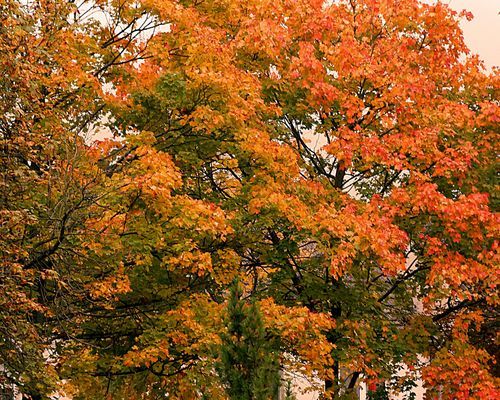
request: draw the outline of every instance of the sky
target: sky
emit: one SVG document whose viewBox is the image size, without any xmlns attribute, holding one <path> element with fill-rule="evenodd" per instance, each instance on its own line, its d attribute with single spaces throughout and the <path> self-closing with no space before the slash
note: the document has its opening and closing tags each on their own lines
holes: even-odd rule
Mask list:
<svg viewBox="0 0 500 400">
<path fill-rule="evenodd" d="M 464 37 L 467 44 L 471 51 L 477 54 L 485 63 L 486 67 L 491 68 L 495 66 L 500 67 L 500 0 L 441 0 L 445 3 L 449 4 L 450 7 L 458 11 L 466 9 L 474 14 L 474 19 L 469 22 L 465 20 L 462 23 L 462 28 L 464 32 Z"/>
</svg>

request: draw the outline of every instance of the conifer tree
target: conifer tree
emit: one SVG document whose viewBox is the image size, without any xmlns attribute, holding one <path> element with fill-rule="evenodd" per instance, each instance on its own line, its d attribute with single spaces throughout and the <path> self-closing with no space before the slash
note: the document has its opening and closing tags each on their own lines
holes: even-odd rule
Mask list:
<svg viewBox="0 0 500 400">
<path fill-rule="evenodd" d="M 242 298 L 242 288 L 236 280 L 231 289 L 226 312 L 226 325 L 227 331 L 220 335 L 222 341 L 219 351 L 220 360 L 217 366 L 218 372 L 230 399 L 239 400 L 260 400 L 277 399 L 280 379 L 279 370 L 279 350 L 275 340 L 269 340 L 266 335 L 259 308 L 255 302 L 248 306 Z"/>
</svg>

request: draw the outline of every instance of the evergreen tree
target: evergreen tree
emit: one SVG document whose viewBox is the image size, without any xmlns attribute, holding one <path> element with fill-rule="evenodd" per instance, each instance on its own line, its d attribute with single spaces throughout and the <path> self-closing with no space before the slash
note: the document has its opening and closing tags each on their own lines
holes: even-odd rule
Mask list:
<svg viewBox="0 0 500 400">
<path fill-rule="evenodd" d="M 221 334 L 222 343 L 219 349 L 220 360 L 217 365 L 218 372 L 230 399 L 239 400 L 260 400 L 277 399 L 280 380 L 278 347 L 275 340 L 269 340 L 266 336 L 259 308 L 255 302 L 248 306 L 241 297 L 241 287 L 237 281 L 232 286 L 226 312 L 226 323 L 227 331 Z"/>
<path fill-rule="evenodd" d="M 296 397 L 293 392 L 292 388 L 292 384 L 290 379 L 288 379 L 286 383 L 285 393 L 285 397 L 284 400 L 296 400 Z"/>
</svg>

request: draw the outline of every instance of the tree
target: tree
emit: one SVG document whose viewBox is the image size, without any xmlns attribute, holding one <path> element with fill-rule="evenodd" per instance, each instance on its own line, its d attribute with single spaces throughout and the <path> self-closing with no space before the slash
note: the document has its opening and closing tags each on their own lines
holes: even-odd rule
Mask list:
<svg viewBox="0 0 500 400">
<path fill-rule="evenodd" d="M 57 380 L 57 374 L 53 366 L 44 362 L 43 352 L 51 352 L 50 344 L 45 333 L 50 329 L 42 323 L 51 315 L 50 304 L 56 304 L 71 283 L 78 283 L 65 273 L 73 257 L 65 248 L 71 233 L 79 232 L 85 209 L 93 200 L 93 177 L 80 175 L 76 171 L 82 160 L 81 141 L 77 134 L 94 98 L 92 89 L 71 96 L 75 86 L 92 84 L 92 77 L 81 74 L 90 61 L 79 49 L 82 40 L 65 20 L 71 10 L 67 4 L 50 2 L 39 3 L 6 1 L 0 5 L 2 31 L 0 41 L 1 62 L 0 105 L 2 112 L 0 119 L 2 187 L 0 203 L 2 267 L 0 279 L 0 315 L 2 330 L 0 342 L 0 357 L 6 371 L 6 380 L 15 382 L 25 394 L 38 399 L 41 393 L 51 392 Z M 81 68 L 70 68 L 73 63 L 81 64 Z"/>
<path fill-rule="evenodd" d="M 296 397 L 293 392 L 291 380 L 287 380 L 286 385 L 285 392 L 285 396 L 284 400 L 296 400 Z"/>
<path fill-rule="evenodd" d="M 17 2 L 6 2 L 1 47 L 6 78 L 1 84 L 4 185 L 2 204 L 2 248 L 6 267 L 0 296 L 2 321 L 16 327 L 2 334 L 2 356 L 13 355 L 9 375 L 28 392 L 47 393 L 63 379 L 76 398 L 193 398 L 225 398 L 224 382 L 217 377 L 213 349 L 220 340 L 227 289 L 237 276 L 260 311 L 265 331 L 279 338 L 287 369 L 324 379 L 324 397 L 350 396 L 360 379 L 375 383 L 391 379 L 401 362 L 410 367 L 406 381 L 422 372 L 430 391 L 439 387 L 444 398 L 496 398 L 497 378 L 492 363 L 491 319 L 498 304 L 498 225 L 495 171 L 498 125 L 498 72 L 488 74 L 464 44 L 457 14 L 441 3 L 429 4 L 415 0 L 342 0 L 337 2 L 285 0 L 144 1 L 87 3 L 110 18 L 84 20 L 85 10 L 59 1 L 34 3 L 34 12 Z M 106 126 L 118 139 L 87 145 L 77 134 L 89 125 Z M 54 344 L 53 363 L 40 356 Z"/>
<path fill-rule="evenodd" d="M 466 55 L 455 15 L 444 4 L 428 5 L 413 1 L 362 1 L 336 2 L 327 6 L 319 1 L 305 5 L 299 2 L 233 2 L 222 7 L 217 2 L 187 3 L 174 9 L 154 3 L 159 16 L 173 20 L 172 30 L 157 39 L 150 64 L 139 69 L 157 72 L 162 83 L 162 68 L 182 83 L 182 98 L 164 97 L 159 86 L 141 90 L 133 79 L 120 87 L 129 87 L 139 111 L 130 120 L 135 129 L 153 129 L 164 149 L 170 149 L 189 178 L 186 188 L 190 194 L 214 201 L 233 216 L 234 242 L 228 244 L 241 258 L 241 266 L 253 276 L 255 290 L 268 292 L 282 305 L 304 304 L 312 311 L 329 313 L 337 326 L 327 337 L 335 347 L 328 386 L 335 395 L 354 386 L 358 377 L 388 378 L 401 360 L 418 367 L 417 354 L 432 354 L 432 345 L 442 346 L 447 340 L 442 321 L 474 307 L 477 301 L 493 301 L 492 280 L 495 219 L 486 197 L 476 187 L 487 179 L 476 174 L 491 167 L 491 133 L 495 78 L 484 75 L 477 60 Z M 340 387 L 340 367 L 353 371 L 345 388 Z M 413 299 L 422 298 L 427 311 L 419 311 Z M 154 117 L 161 109 L 171 110 L 160 120 Z M 312 140 L 322 146 L 321 152 L 307 143 Z M 163 49 L 175 49 L 167 55 Z"/>
<path fill-rule="evenodd" d="M 272 339 L 266 336 L 259 309 L 255 302 L 248 307 L 242 298 L 242 288 L 236 280 L 231 289 L 230 296 L 228 300 L 226 321 L 227 331 L 221 335 L 220 358 L 218 369 L 222 382 L 226 385 L 228 394 L 230 399 L 253 400 L 277 399 L 280 381 L 279 344 Z"/>
<path fill-rule="evenodd" d="M 100 307 L 109 308 L 109 298 L 128 290 L 127 278 L 123 273 L 122 260 L 115 258 L 118 249 L 94 223 L 104 211 L 111 212 L 113 200 L 123 186 L 110 181 L 97 167 L 84 135 L 97 129 L 104 107 L 102 87 L 114 66 L 134 59 L 135 48 L 126 42 L 132 33 L 125 30 L 115 34 L 93 17 L 96 11 L 109 22 L 118 26 L 127 14 L 133 34 L 138 17 L 127 7 L 84 2 L 78 8 L 71 2 L 49 0 L 29 2 L 8 0 L 0 3 L 0 70 L 2 77 L 0 84 L 0 122 L 2 187 L 0 201 L 0 242 L 2 265 L 0 277 L 0 355 L 3 371 L 2 381 L 15 384 L 26 398 L 42 399 L 61 388 L 60 363 L 65 345 L 78 343 L 81 324 L 87 314 Z M 114 215 L 117 219 L 124 215 L 123 207 Z"/>
<path fill-rule="evenodd" d="M 485 76 L 476 58 L 469 57 L 460 33 L 457 16 L 443 4 L 429 5 L 414 1 L 342 1 L 326 5 L 322 2 L 252 2 L 206 2 L 171 6 L 167 3 L 149 3 L 160 17 L 172 20 L 172 30 L 156 39 L 149 61 L 137 69 L 139 76 L 119 85 L 130 97 L 125 108 L 116 102 L 118 115 L 136 130 L 154 130 L 160 148 L 172 153 L 186 178 L 185 193 L 216 202 L 229 216 L 234 232 L 228 245 L 241 259 L 241 267 L 252 277 L 256 293 L 264 291 L 282 305 L 306 305 L 311 311 L 328 313 L 337 326 L 327 336 L 333 348 L 333 363 L 325 359 L 327 388 L 335 395 L 353 389 L 358 377 L 388 379 L 400 361 L 419 368 L 417 354 L 434 354 L 433 346 L 447 346 L 447 328 L 457 313 L 472 310 L 480 301 L 494 301 L 494 204 L 477 189 L 490 179 L 483 175 L 492 165 L 494 98 L 495 76 Z M 154 71 L 159 79 L 146 89 L 140 87 L 141 75 Z M 415 297 L 424 302 L 424 313 L 415 306 Z M 350 377 L 340 379 L 341 369 L 353 371 Z M 137 110 L 129 112 L 130 100 Z"/>
</svg>

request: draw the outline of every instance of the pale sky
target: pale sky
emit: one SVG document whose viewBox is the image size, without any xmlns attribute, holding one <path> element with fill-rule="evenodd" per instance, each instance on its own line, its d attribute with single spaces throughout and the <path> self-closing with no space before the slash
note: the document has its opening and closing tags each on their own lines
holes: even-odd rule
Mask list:
<svg viewBox="0 0 500 400">
<path fill-rule="evenodd" d="M 465 40 L 469 48 L 483 60 L 488 68 L 496 66 L 500 67 L 500 0 L 443 0 L 443 2 L 448 4 L 454 9 L 458 11 L 466 9 L 474 14 L 474 19 L 468 23 L 465 19 L 462 24 Z"/>
</svg>

